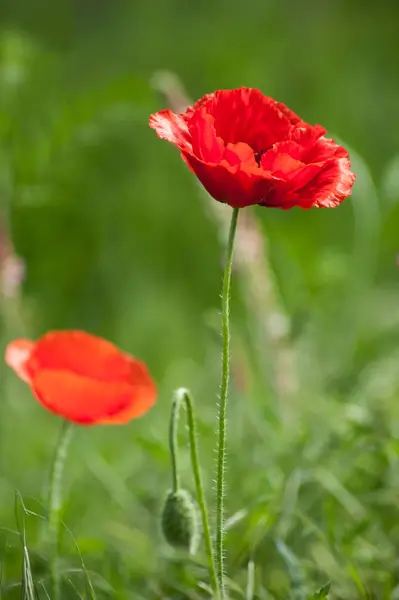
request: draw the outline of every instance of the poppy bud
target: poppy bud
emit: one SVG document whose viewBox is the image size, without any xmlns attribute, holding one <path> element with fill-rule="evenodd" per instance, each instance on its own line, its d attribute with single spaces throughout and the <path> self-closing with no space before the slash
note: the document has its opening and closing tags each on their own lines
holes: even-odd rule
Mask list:
<svg viewBox="0 0 399 600">
<path fill-rule="evenodd" d="M 198 518 L 196 509 L 189 493 L 186 490 L 180 489 L 175 492 L 169 492 L 164 505 L 161 524 L 163 534 L 166 540 L 171 546 L 188 550 L 192 555 L 196 551 L 198 543 Z"/>
</svg>

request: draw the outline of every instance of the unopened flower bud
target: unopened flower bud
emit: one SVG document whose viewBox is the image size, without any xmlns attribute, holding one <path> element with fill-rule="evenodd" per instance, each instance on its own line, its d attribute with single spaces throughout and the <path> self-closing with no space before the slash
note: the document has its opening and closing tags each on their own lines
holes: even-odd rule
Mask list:
<svg viewBox="0 0 399 600">
<path fill-rule="evenodd" d="M 167 542 L 173 547 L 185 549 L 194 555 L 198 544 L 198 520 L 197 511 L 189 493 L 185 490 L 181 489 L 175 492 L 169 492 L 166 499 L 162 515 L 162 528 L 163 534 Z"/>
</svg>

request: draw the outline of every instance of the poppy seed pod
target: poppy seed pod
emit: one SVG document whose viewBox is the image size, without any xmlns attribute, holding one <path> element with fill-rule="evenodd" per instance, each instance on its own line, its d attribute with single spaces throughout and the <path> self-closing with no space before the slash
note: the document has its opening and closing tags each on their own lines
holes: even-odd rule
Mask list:
<svg viewBox="0 0 399 600">
<path fill-rule="evenodd" d="M 161 523 L 163 535 L 168 543 L 173 547 L 185 549 L 192 554 L 195 554 L 198 544 L 198 520 L 197 511 L 189 493 L 185 490 L 181 489 L 175 492 L 172 491 L 168 493 L 163 510 Z"/>
</svg>

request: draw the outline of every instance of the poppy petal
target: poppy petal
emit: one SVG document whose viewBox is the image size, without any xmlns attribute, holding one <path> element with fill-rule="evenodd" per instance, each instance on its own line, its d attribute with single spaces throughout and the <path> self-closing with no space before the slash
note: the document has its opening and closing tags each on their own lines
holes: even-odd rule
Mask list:
<svg viewBox="0 0 399 600">
<path fill-rule="evenodd" d="M 294 158 L 289 154 L 285 153 L 274 148 L 264 154 L 261 160 L 261 168 L 272 173 L 279 178 L 284 178 L 288 175 L 296 171 L 303 166 L 302 162 Z"/>
<path fill-rule="evenodd" d="M 271 146 L 278 141 L 286 139 L 292 126 L 289 120 L 281 111 L 274 100 L 264 95 L 257 89 L 241 87 L 235 90 L 222 90 L 215 93 L 211 99 L 203 105 L 209 113 L 214 116 L 216 135 L 222 138 L 226 144 L 231 143 L 245 142 L 252 147 L 254 151 L 259 152 Z"/>
<path fill-rule="evenodd" d="M 255 169 L 240 169 L 239 166 L 230 166 L 225 159 L 220 165 L 213 165 L 207 164 L 191 155 L 186 155 L 185 159 L 188 164 L 209 194 L 214 198 L 220 202 L 227 203 L 231 206 L 239 208 L 259 203 L 265 198 L 270 189 L 271 181 L 278 180 L 274 175 L 263 170 L 258 167 Z"/>
<path fill-rule="evenodd" d="M 306 208 L 313 206 L 324 208 L 330 208 L 339 205 L 343 199 L 350 195 L 355 180 L 355 176 L 350 169 L 350 162 L 348 158 L 340 158 L 326 162 L 322 165 L 309 165 L 309 168 L 317 170 L 311 180 L 305 185 L 297 190 L 297 202 L 301 207 Z"/>
<path fill-rule="evenodd" d="M 156 131 L 159 138 L 164 139 L 174 144 L 179 148 L 187 152 L 192 152 L 192 147 L 191 140 L 187 124 L 187 119 L 182 115 L 174 113 L 168 109 L 157 112 L 149 117 L 149 126 Z"/>
<path fill-rule="evenodd" d="M 273 100 L 273 101 L 275 105 L 284 115 L 290 122 L 292 125 L 296 125 L 301 124 L 303 123 L 302 119 L 293 111 L 287 107 L 284 103 L 276 101 Z"/>
<path fill-rule="evenodd" d="M 252 168 L 256 170 L 258 169 L 258 165 L 256 162 L 254 152 L 251 147 L 247 143 L 240 142 L 236 144 L 229 143 L 226 147 L 224 153 L 224 158 L 230 166 L 238 166 L 242 169 L 247 169 Z"/>
<path fill-rule="evenodd" d="M 264 205 L 271 207 L 273 206 L 287 209 L 297 206 L 307 210 L 312 207 L 329 208 L 338 206 L 351 192 L 352 186 L 355 180 L 355 176 L 350 170 L 350 161 L 346 158 L 341 158 L 304 166 L 293 174 L 280 188 L 276 184 Z"/>
<path fill-rule="evenodd" d="M 142 396 L 136 396 L 136 390 L 126 382 L 107 382 L 94 380 L 68 371 L 58 370 L 48 370 L 44 369 L 39 372 L 32 381 L 32 389 L 40 403 L 52 412 L 63 417 L 68 420 L 76 423 L 88 425 L 116 417 L 128 408 L 132 408 L 138 403 L 137 411 L 142 405 Z"/>
<path fill-rule="evenodd" d="M 305 123 L 301 122 L 300 126 L 293 128 L 290 133 L 290 139 L 300 145 L 306 147 L 312 145 L 322 136 L 327 132 L 323 127 L 319 125 L 311 126 Z"/>
<path fill-rule="evenodd" d="M 219 163 L 223 157 L 224 149 L 224 144 L 222 140 L 216 136 L 214 124 L 214 118 L 204 110 L 198 110 L 193 116 L 189 123 L 189 130 L 191 137 L 193 154 L 202 160 L 209 163 Z"/>
<path fill-rule="evenodd" d="M 25 339 L 17 339 L 10 343 L 6 348 L 5 359 L 6 364 L 12 368 L 23 381 L 30 383 L 31 379 L 31 375 L 27 366 L 27 364 L 30 358 L 35 345 L 32 341 Z"/>
<path fill-rule="evenodd" d="M 349 154 L 347 150 L 340 146 L 333 140 L 323 136 L 315 142 L 315 143 L 304 150 L 303 159 L 306 163 L 322 162 L 334 157 L 341 158 L 347 158 Z"/>
<path fill-rule="evenodd" d="M 111 416 L 101 420 L 101 424 L 123 424 L 141 416 L 147 412 L 155 403 L 157 393 L 155 384 L 153 382 L 145 365 L 137 360 L 131 360 L 131 373 L 130 378 L 132 391 L 134 392 L 134 402 L 131 402 L 125 409 L 118 412 Z"/>
<path fill-rule="evenodd" d="M 29 364 L 35 362 L 36 368 L 32 365 L 32 371 L 36 372 L 42 369 L 56 369 L 66 370 L 76 374 L 103 381 L 122 381 L 128 379 L 130 374 L 130 360 L 113 343 L 82 331 L 67 330 L 50 332 L 36 342 Z"/>
<path fill-rule="evenodd" d="M 267 159 L 267 156 L 271 157 L 273 153 L 276 154 L 280 153 L 283 154 L 287 154 L 293 158 L 293 159 L 302 161 L 302 157 L 304 152 L 304 148 L 297 143 L 290 140 L 290 141 L 279 142 L 273 145 L 273 147 L 265 153 L 262 157 L 264 164 Z M 262 160 L 261 165 L 262 167 Z"/>
</svg>

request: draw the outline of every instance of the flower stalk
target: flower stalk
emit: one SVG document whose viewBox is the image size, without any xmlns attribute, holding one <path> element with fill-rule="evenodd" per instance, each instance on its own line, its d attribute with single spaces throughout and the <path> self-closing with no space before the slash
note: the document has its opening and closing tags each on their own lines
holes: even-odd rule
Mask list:
<svg viewBox="0 0 399 600">
<path fill-rule="evenodd" d="M 64 467 L 73 430 L 73 424 L 65 420 L 62 425 L 58 441 L 55 450 L 54 457 L 51 469 L 48 502 L 48 539 L 50 554 L 50 567 L 53 590 L 53 596 L 54 600 L 59 600 L 61 596 L 61 582 L 59 570 L 60 528 L 60 520 L 62 508 L 62 486 Z"/>
<path fill-rule="evenodd" d="M 198 452 L 197 435 L 194 408 L 194 401 L 189 391 L 184 388 L 179 388 L 175 393 L 172 403 L 169 431 L 169 441 L 172 470 L 172 484 L 174 493 L 179 492 L 180 486 L 179 472 L 177 430 L 180 409 L 183 403 L 186 409 L 189 437 L 190 453 L 192 469 L 195 483 L 197 500 L 200 509 L 203 532 L 211 586 L 216 599 L 218 600 L 221 598 L 215 563 L 207 508 L 202 481 Z"/>
<path fill-rule="evenodd" d="M 239 208 L 233 208 L 230 225 L 223 281 L 222 296 L 222 338 L 223 342 L 222 355 L 222 368 L 219 409 L 218 416 L 219 425 L 218 438 L 217 463 L 216 536 L 216 554 L 217 576 L 222 600 L 225 598 L 224 569 L 224 507 L 225 485 L 225 466 L 226 444 L 228 392 L 229 382 L 230 342 L 230 294 L 234 243 L 237 226 Z"/>
</svg>

